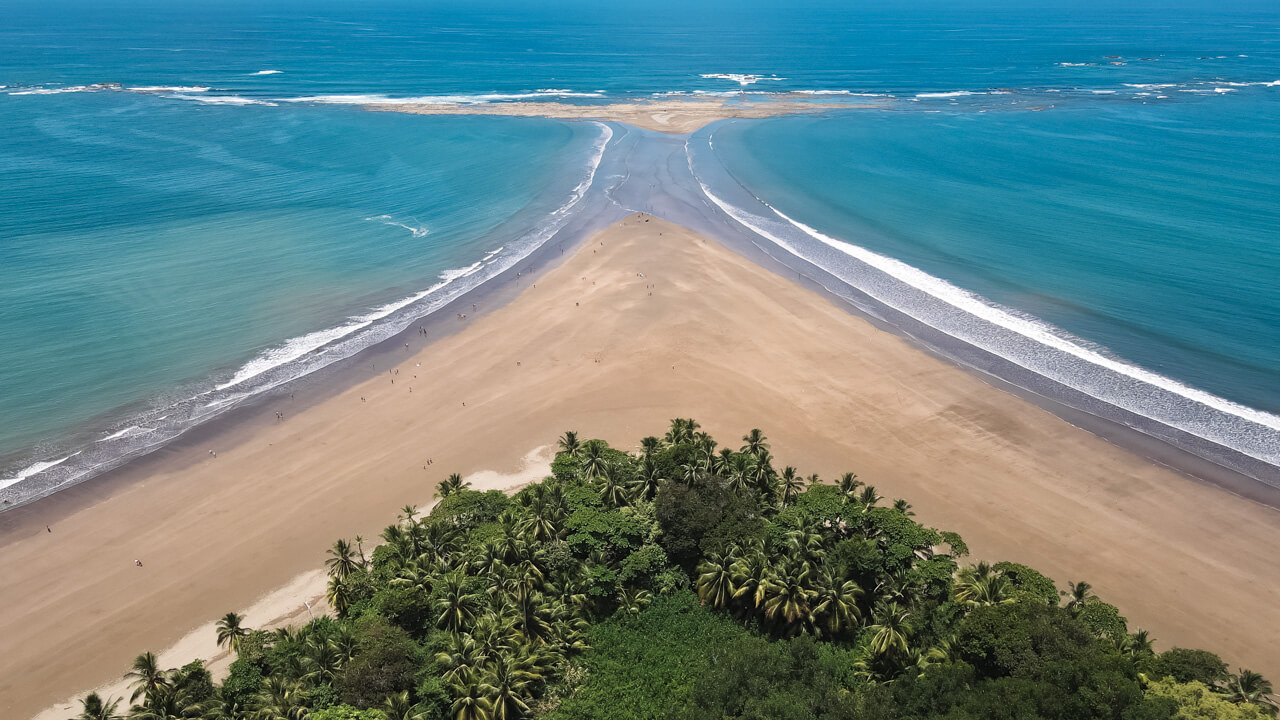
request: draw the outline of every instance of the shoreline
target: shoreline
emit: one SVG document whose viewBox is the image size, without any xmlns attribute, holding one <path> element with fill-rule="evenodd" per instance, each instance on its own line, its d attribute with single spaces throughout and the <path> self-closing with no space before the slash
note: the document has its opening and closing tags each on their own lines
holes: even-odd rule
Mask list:
<svg viewBox="0 0 1280 720">
<path fill-rule="evenodd" d="M 1147 462 L 1012 395 L 996 391 L 979 374 L 920 351 L 918 340 L 877 330 L 831 293 L 820 293 L 716 242 L 660 220 L 633 216 L 606 231 L 609 249 L 582 242 L 562 259 L 552 247 L 530 282 L 491 286 L 509 300 L 437 334 L 411 352 L 387 341 L 342 370 L 320 373 L 300 410 L 278 394 L 229 414 L 224 426 L 181 441 L 111 474 L 112 482 L 83 484 L 0 518 L 1 567 L 14 581 L 0 593 L 15 611 L 4 636 L 20 640 L 5 656 L 22 665 L 0 675 L 67 693 L 67 677 L 91 685 L 94 671 L 84 666 L 53 672 L 65 633 L 117 615 L 95 647 L 124 664 L 147 644 L 166 647 L 203 619 L 240 607 L 321 562 L 330 534 L 346 536 L 390 522 L 409 488 L 419 498 L 425 491 L 417 463 L 430 452 L 443 472 L 515 468 L 509 448 L 550 443 L 563 428 L 628 444 L 675 416 L 694 416 L 715 433 L 733 439 L 754 424 L 773 436 L 776 452 L 826 476 L 849 469 L 914 503 L 923 521 L 964 534 L 978 557 L 1027 561 L 1059 581 L 1087 578 L 1136 625 L 1153 629 L 1163 648 L 1179 642 L 1205 647 L 1264 671 L 1280 666 L 1271 633 L 1231 634 L 1230 617 L 1275 615 L 1273 582 L 1280 569 L 1264 552 L 1276 535 L 1274 511 Z M 396 360 L 403 373 L 429 358 L 443 366 L 429 398 L 410 397 L 368 365 Z M 155 587 L 138 587 L 133 569 L 111 564 L 145 554 L 147 566 L 206 586 L 178 591 L 175 578 Z M 751 312 L 771 318 L 757 328 L 762 337 L 740 337 L 725 328 L 757 320 Z M 576 286 L 579 267 L 613 278 L 600 286 Z M 19 639 L 43 626 L 48 637 L 37 651 Z M 27 710 L 7 706 L 6 712 L 33 712 L 38 688 L 23 688 Z M 59 580 L 44 580 L 24 561 L 36 558 Z M 77 596 L 74 588 L 91 581 L 103 601 Z M 59 508 L 64 513 L 48 537 L 39 526 Z M 178 607 L 139 609 L 139 596 Z M 655 281 L 654 311 L 638 290 Z M 160 551 L 189 560 L 174 564 L 150 558 Z M 360 393 L 375 393 L 381 411 L 359 402 Z M 279 406 L 289 408 L 284 424 L 267 419 Z M 204 448 L 214 441 L 227 443 L 212 460 Z M 563 307 L 563 300 L 577 295 L 589 308 Z M 1208 587 L 1182 586 L 1179 577 L 1196 578 Z M 447 404 L 465 391 L 466 410 Z M 646 280 L 624 270 L 642 266 Z M 232 586 L 206 583 L 236 577 Z M 123 667 L 101 656 L 102 667 Z"/>
</svg>

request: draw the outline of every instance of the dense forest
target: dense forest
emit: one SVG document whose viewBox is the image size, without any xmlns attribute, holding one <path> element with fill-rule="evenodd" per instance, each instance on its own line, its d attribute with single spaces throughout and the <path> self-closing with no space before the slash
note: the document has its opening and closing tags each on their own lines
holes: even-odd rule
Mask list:
<svg viewBox="0 0 1280 720">
<path fill-rule="evenodd" d="M 1146 631 L 1131 631 L 1118 609 L 1096 597 L 1086 581 L 1062 588 L 1032 568 L 1011 562 L 966 564 L 967 547 L 958 535 L 922 526 L 905 500 L 889 501 L 850 473 L 831 482 L 774 463 L 765 435 L 752 429 L 737 450 L 722 448 L 692 420 L 676 419 L 664 437 L 646 437 L 634 453 L 564 433 L 549 477 L 514 494 L 474 491 L 456 474 L 438 486 L 439 501 L 425 517 L 409 506 L 376 544 L 339 539 L 328 552 L 329 600 L 335 614 L 296 629 L 250 630 L 231 612 L 218 623 L 218 640 L 237 656 L 220 685 L 198 661 L 177 669 L 161 669 L 153 653 L 140 654 L 129 674 L 134 694 L 126 700 L 89 695 L 78 718 L 258 720 L 501 720 L 534 717 L 562 720 L 667 718 L 836 719 L 1241 719 L 1275 717 L 1270 683 L 1247 669 L 1234 673 L 1211 651 L 1175 648 L 1156 653 Z"/>
</svg>

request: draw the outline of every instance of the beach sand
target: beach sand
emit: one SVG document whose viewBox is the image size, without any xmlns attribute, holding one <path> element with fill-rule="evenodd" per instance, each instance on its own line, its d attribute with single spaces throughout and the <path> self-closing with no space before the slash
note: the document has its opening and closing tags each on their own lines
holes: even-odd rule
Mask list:
<svg viewBox="0 0 1280 720">
<path fill-rule="evenodd" d="M 962 533 L 977 558 L 1026 562 L 1065 583 L 1086 579 L 1138 627 L 1151 630 L 1159 647 L 1196 646 L 1217 651 L 1232 664 L 1280 677 L 1280 525 L 1277 511 L 1154 465 L 932 356 L 822 297 L 697 235 L 656 219 L 632 215 L 578 250 L 497 310 L 457 321 L 461 332 L 377 358 L 368 379 L 296 413 L 283 400 L 257 409 L 262 418 L 287 409 L 285 421 L 241 422 L 200 441 L 172 447 L 92 488 L 0 516 L 0 717 L 28 717 L 53 703 L 119 677 L 139 651 L 165 649 L 228 611 L 248 609 L 269 593 L 322 567 L 325 551 L 337 537 L 375 537 L 405 503 L 426 504 L 435 483 L 456 470 L 489 487 L 540 474 L 555 436 L 567 428 L 631 449 L 643 435 L 662 434 L 670 417 L 693 417 L 727 446 L 753 426 L 766 430 L 778 462 L 831 478 L 852 470 L 888 498 L 907 497 L 921 522 Z"/>
<path fill-rule="evenodd" d="M 820 112 L 825 110 L 881 108 L 883 104 L 822 103 L 795 99 L 790 96 L 780 96 L 775 98 L 752 101 L 711 99 L 699 100 L 665 100 L 599 105 L 577 105 L 555 102 L 525 102 L 470 104 L 445 103 L 431 104 L 372 104 L 364 107 L 369 110 L 429 115 L 488 115 L 522 117 L 545 117 L 566 120 L 597 120 L 616 121 L 655 131 L 674 134 L 690 133 L 711 122 L 732 118 L 763 118 L 784 115 Z"/>
</svg>

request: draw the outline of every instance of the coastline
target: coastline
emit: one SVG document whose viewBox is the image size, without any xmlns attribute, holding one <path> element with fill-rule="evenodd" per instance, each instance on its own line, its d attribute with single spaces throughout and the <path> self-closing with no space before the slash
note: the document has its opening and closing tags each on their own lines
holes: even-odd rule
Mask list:
<svg viewBox="0 0 1280 720">
<path fill-rule="evenodd" d="M 875 329 L 841 305 L 682 228 L 633 216 L 603 235 L 608 247 L 586 244 L 562 259 L 549 247 L 541 258 L 553 268 L 522 283 L 495 284 L 491 292 L 518 298 L 462 323 L 436 313 L 440 331 L 411 353 L 389 340 L 343 371 L 324 372 L 313 383 L 330 389 L 293 406 L 278 392 L 104 478 L 0 516 L 0 543 L 9 549 L 0 564 L 14 581 L 2 601 L 16 609 L 3 637 L 41 637 L 39 627 L 58 627 L 38 652 L 10 651 L 2 697 L 12 697 L 18 682 L 49 687 L 43 705 L 94 675 L 90 667 L 67 668 L 55 637 L 98 632 L 100 620 L 115 618 L 109 633 L 117 649 L 96 638 L 78 652 L 93 655 L 104 679 L 146 647 L 166 647 L 195 626 L 319 566 L 331 535 L 372 534 L 393 519 L 396 507 L 427 492 L 417 462 L 439 442 L 438 472 L 517 468 L 516 451 L 547 444 L 564 428 L 624 443 L 660 430 L 670 416 L 694 416 L 716 434 L 731 439 L 757 424 L 771 435 L 778 455 L 826 476 L 856 470 L 885 493 L 908 497 L 925 523 L 962 532 L 979 558 L 1022 560 L 1047 571 L 1060 583 L 1087 578 L 1136 625 L 1151 629 L 1164 648 L 1176 643 L 1204 646 L 1265 672 L 1280 665 L 1267 632 L 1245 637 L 1229 620 L 1251 616 L 1274 628 L 1274 581 L 1280 570 L 1262 551 L 1274 539 L 1274 511 L 1157 467 L 1010 395 L 993 391 L 981 377 L 919 351 L 915 344 Z M 378 370 L 384 358 L 407 370 L 425 358 L 444 369 L 432 380 L 439 405 L 401 395 Z M 134 587 L 134 569 L 102 565 L 171 545 L 188 563 L 147 563 L 167 576 L 156 587 Z M 360 446 L 343 434 L 373 431 L 346 425 L 369 405 L 349 402 L 363 391 L 387 407 L 368 420 L 383 431 Z M 462 415 L 442 399 L 465 390 L 473 417 L 456 424 L 421 414 Z M 165 613 L 140 614 L 142 600 L 177 602 L 171 590 L 188 599 Z M 765 315 L 759 338 L 735 336 L 730 327 L 751 327 L 750 310 Z M 58 566 L 61 582 L 40 581 L 28 560 Z M 589 297 L 586 310 L 546 305 L 546 298 Z M 579 267 L 612 279 L 601 286 L 575 285 Z M 342 388 L 333 382 L 340 372 L 363 375 L 363 382 Z M 85 594 L 91 579 L 101 573 L 103 603 Z M 31 687 L 25 703 L 6 712 L 32 712 L 40 705 Z M 649 280 L 658 283 L 654 311 L 640 291 Z M 210 537 L 208 559 L 186 534 Z M 39 525 L 63 511 L 50 538 Z M 276 408 L 287 408 L 284 424 L 267 419 Z M 802 378 L 779 375 L 788 366 L 804 369 Z M 219 443 L 217 460 L 204 453 L 210 442 Z M 644 280 L 623 269 L 644 264 Z M 509 356 L 525 358 L 521 370 L 507 364 Z M 243 568 L 245 559 L 271 567 Z"/>
</svg>

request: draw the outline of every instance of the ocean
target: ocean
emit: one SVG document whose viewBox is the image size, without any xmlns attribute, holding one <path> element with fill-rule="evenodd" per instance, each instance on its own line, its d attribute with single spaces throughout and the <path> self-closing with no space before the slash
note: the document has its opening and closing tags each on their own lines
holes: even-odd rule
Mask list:
<svg viewBox="0 0 1280 720">
<path fill-rule="evenodd" d="M 713 234 L 723 227 L 825 270 L 874 314 L 895 313 L 1119 410 L 1176 429 L 1169 441 L 1204 440 L 1267 466 L 1280 462 L 1280 141 L 1280 10 L 1271 3 L 1065 4 L 1030 11 L 1010 2 L 881 4 L 791 3 L 550 3 L 56 2 L 16 1 L 0 27 L 0 434 L 0 495 L 15 505 L 72 484 L 169 440 L 257 395 L 349 357 L 510 268 L 544 244 L 632 209 L 654 210 Z M 715 96 L 735 102 L 774 95 L 873 106 L 808 116 L 717 123 L 679 142 L 611 124 L 520 118 L 417 116 L 364 110 L 379 103 L 497 103 L 533 99 L 583 104 Z M 696 201 L 696 212 L 625 179 L 679 155 L 690 173 L 678 190 Z M 1232 467 L 1268 480 L 1249 463 Z"/>
</svg>

